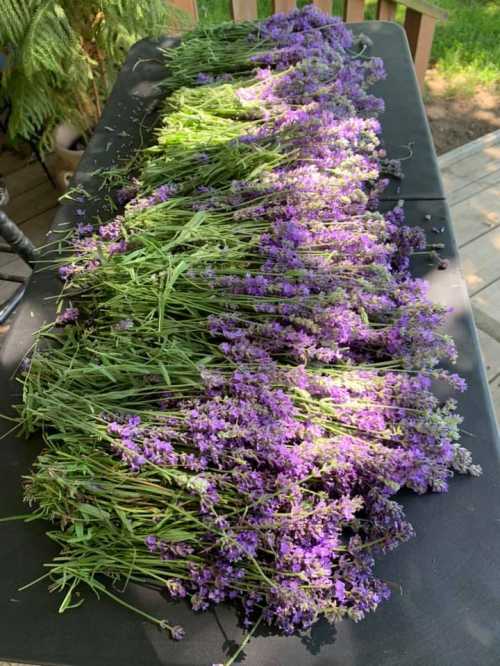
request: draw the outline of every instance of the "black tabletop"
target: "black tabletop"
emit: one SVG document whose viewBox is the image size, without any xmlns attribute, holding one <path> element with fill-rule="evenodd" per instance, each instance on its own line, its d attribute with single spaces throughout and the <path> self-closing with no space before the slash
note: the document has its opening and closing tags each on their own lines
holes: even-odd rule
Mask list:
<svg viewBox="0 0 500 666">
<path fill-rule="evenodd" d="M 388 78 L 373 86 L 372 93 L 383 98 L 385 102 L 385 112 L 381 117 L 382 135 L 388 150 L 388 158 L 403 158 L 402 164 L 405 175 L 401 182 L 393 181 L 383 195 L 383 199 L 444 199 L 444 192 L 430 131 L 411 60 L 411 57 L 405 31 L 395 23 L 374 21 L 352 25 L 354 33 L 363 32 L 370 36 L 374 43 L 371 53 L 383 59 Z"/>
<path fill-rule="evenodd" d="M 321 623 L 314 628 L 310 639 L 258 635 L 245 649 L 245 663 L 254 666 L 452 666 L 497 666 L 500 653 L 500 490 L 499 441 L 468 298 L 459 264 L 448 212 L 443 196 L 434 151 L 414 76 L 404 32 L 395 24 L 375 22 L 356 24 L 353 29 L 368 34 L 373 40 L 372 54 L 384 57 L 389 76 L 375 91 L 387 101 L 382 133 L 391 157 L 399 157 L 413 141 L 413 158 L 405 162 L 406 179 L 385 194 L 383 206 L 390 207 L 393 199 L 405 198 L 408 223 L 426 226 L 434 241 L 432 226 L 446 230 L 438 237 L 450 262 L 447 270 L 439 271 L 425 260 L 415 263 L 415 271 L 430 280 L 432 297 L 455 308 L 447 326 L 457 343 L 460 356 L 456 370 L 468 380 L 469 390 L 460 399 L 460 410 L 464 417 L 464 442 L 485 470 L 481 479 L 455 478 L 447 494 L 416 497 L 407 492 L 401 499 L 418 536 L 380 560 L 376 572 L 393 586 L 393 597 L 359 625 L 345 620 L 333 628 Z M 176 644 L 155 628 L 110 601 L 89 597 L 81 608 L 58 616 L 57 609 L 62 599 L 48 593 L 44 583 L 19 593 L 17 588 L 43 574 L 42 563 L 50 560 L 56 551 L 45 534 L 46 523 L 0 523 L 0 659 L 63 666 L 208 666 L 224 661 L 242 637 L 234 611 L 227 607 L 196 615 L 186 605 L 167 603 L 156 593 L 131 585 L 124 597 L 155 614 L 186 626 L 187 639 Z M 98 210 L 106 203 L 97 169 L 114 165 L 147 139 L 161 93 L 154 83 L 164 76 L 156 43 L 145 41 L 133 47 L 78 171 L 77 181 L 96 197 L 88 208 Z M 8 413 L 12 404 L 19 401 L 19 385 L 8 378 L 30 344 L 32 331 L 53 317 L 53 301 L 46 299 L 59 291 L 59 284 L 52 272 L 46 271 L 33 275 L 25 300 L 12 320 L 11 331 L 0 353 L 0 413 Z M 42 443 L 35 436 L 28 443 L 7 434 L 0 444 L 0 515 L 9 515 L 27 511 L 22 502 L 21 475 L 26 474 Z M 60 209 L 54 228 L 53 239 L 74 222 L 76 204 L 70 201 Z M 9 431 L 9 423 L 2 423 L 3 432 Z"/>
</svg>

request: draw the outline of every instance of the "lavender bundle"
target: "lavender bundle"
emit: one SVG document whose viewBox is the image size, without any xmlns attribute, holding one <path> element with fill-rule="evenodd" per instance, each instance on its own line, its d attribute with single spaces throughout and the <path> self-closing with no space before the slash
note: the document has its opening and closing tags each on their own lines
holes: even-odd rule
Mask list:
<svg viewBox="0 0 500 666">
<path fill-rule="evenodd" d="M 384 106 L 366 90 L 384 74 L 381 60 L 366 57 L 366 42 L 355 42 L 341 22 L 309 8 L 254 24 L 229 25 L 191 34 L 178 49 L 166 53 L 170 75 L 163 119 L 155 145 L 143 152 L 139 174 L 124 184 L 117 197 L 122 210 L 104 225 L 86 219 L 84 206 L 71 243 L 73 254 L 59 269 L 69 307 L 59 312 L 56 329 L 40 333 L 52 346 L 39 345 L 25 372 L 22 422 L 26 433 L 42 428 L 47 445 L 26 485 L 26 498 L 38 516 L 54 522 L 49 536 L 61 546 L 61 555 L 48 565 L 53 588 L 67 591 L 61 609 L 73 606 L 73 592 L 82 584 L 125 603 L 97 577 L 153 585 L 174 599 L 187 598 L 196 611 L 230 599 L 240 604 L 249 627 L 257 617 L 287 634 L 308 629 L 319 617 L 360 619 L 390 595 L 388 585 L 373 574 L 374 556 L 392 549 L 414 534 L 395 496 L 399 489 L 444 492 L 453 473 L 480 473 L 459 441 L 459 418 L 452 398 L 442 403 L 431 389 L 435 380 L 463 391 L 464 380 L 439 368 L 439 361 L 456 357 L 453 342 L 441 332 L 447 310 L 429 301 L 426 283 L 410 276 L 410 255 L 427 250 L 422 231 L 405 226 L 401 205 L 385 215 L 377 211 L 387 161 L 375 116 Z M 183 628 L 146 615 L 179 639 Z"/>
</svg>

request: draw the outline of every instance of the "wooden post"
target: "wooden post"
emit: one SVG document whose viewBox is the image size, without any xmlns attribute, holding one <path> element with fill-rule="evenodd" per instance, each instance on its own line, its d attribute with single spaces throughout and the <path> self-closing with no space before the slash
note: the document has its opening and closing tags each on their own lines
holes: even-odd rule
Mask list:
<svg viewBox="0 0 500 666">
<path fill-rule="evenodd" d="M 332 12 L 332 0 L 313 0 L 313 3 L 318 9 L 327 14 L 331 14 Z"/>
<path fill-rule="evenodd" d="M 257 0 L 231 0 L 231 7 L 233 20 L 238 22 L 239 21 L 253 20 L 257 18 Z"/>
<path fill-rule="evenodd" d="M 414 10 L 408 8 L 406 11 L 405 24 L 404 24 L 414 63 L 417 79 L 421 89 L 423 89 L 425 76 L 430 57 L 434 31 L 436 22 L 436 18 L 428 15 L 422 14 Z"/>
<path fill-rule="evenodd" d="M 197 0 L 170 0 L 171 4 L 193 17 L 194 22 L 197 22 L 198 18 L 198 11 Z"/>
<path fill-rule="evenodd" d="M 349 22 L 354 22 L 363 21 L 364 17 L 364 0 L 345 0 L 344 7 L 344 21 Z"/>
<path fill-rule="evenodd" d="M 377 9 L 376 15 L 378 20 L 391 21 L 395 19 L 396 10 L 397 6 L 395 1 L 394 3 L 393 0 L 378 0 Z"/>
<path fill-rule="evenodd" d="M 288 12 L 296 8 L 296 0 L 273 0 L 273 12 L 275 13 Z"/>
</svg>

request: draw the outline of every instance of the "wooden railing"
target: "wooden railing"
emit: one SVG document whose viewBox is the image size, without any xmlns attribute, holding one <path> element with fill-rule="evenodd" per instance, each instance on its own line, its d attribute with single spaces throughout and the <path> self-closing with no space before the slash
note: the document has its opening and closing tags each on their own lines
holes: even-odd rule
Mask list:
<svg viewBox="0 0 500 666">
<path fill-rule="evenodd" d="M 446 21 L 447 13 L 424 0 L 378 0 L 377 11 L 377 20 L 391 21 L 395 19 L 396 9 L 398 4 L 406 8 L 404 25 L 414 62 L 418 82 L 422 88 L 430 57 L 435 25 L 438 20 Z M 235 21 L 251 20 L 257 18 L 257 0 L 227 0 L 230 6 L 232 16 Z M 343 14 L 345 22 L 356 22 L 364 20 L 365 0 L 344 0 L 344 10 Z M 170 0 L 171 3 L 191 15 L 194 20 L 198 20 L 198 13 L 197 0 Z M 290 11 L 296 7 L 296 0 L 273 0 L 274 13 Z M 313 0 L 313 4 L 326 13 L 331 13 L 332 7 L 332 0 Z"/>
</svg>

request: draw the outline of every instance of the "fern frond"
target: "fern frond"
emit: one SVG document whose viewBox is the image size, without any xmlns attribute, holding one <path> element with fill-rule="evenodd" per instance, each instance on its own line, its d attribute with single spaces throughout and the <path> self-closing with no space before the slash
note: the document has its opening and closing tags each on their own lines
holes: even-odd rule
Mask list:
<svg viewBox="0 0 500 666">
<path fill-rule="evenodd" d="M 78 40 L 69 23 L 66 15 L 58 0 L 44 0 L 40 5 L 32 18 L 28 29 L 24 37 L 20 56 L 26 76 L 32 79 L 42 71 L 50 72 L 53 78 L 63 80 L 69 73 L 67 63 L 73 61 L 78 55 L 79 47 Z"/>
<path fill-rule="evenodd" d="M 28 140 L 36 136 L 49 118 L 59 115 L 54 95 L 50 89 L 41 84 L 33 86 L 32 80 L 18 73 L 9 83 L 9 89 L 11 105 L 11 112 L 9 117 L 8 132 L 9 138 L 13 140 L 19 137 Z"/>
<path fill-rule="evenodd" d="M 7 67 L 1 78 L 0 98 L 10 102 L 12 109 L 9 124 L 9 135 L 12 139 L 21 138 L 48 137 L 51 129 L 59 120 L 69 119 L 83 127 L 88 126 L 88 118 L 94 120 L 98 109 L 108 93 L 131 45 L 143 37 L 156 36 L 166 31 L 172 12 L 165 0 L 0 0 L 0 47 L 9 52 Z M 49 144 L 43 139 L 44 146 Z"/>
<path fill-rule="evenodd" d="M 32 3 L 15 0 L 2 0 L 0 23 L 0 47 L 4 48 L 18 44 L 21 42 L 30 22 L 32 14 Z"/>
</svg>

